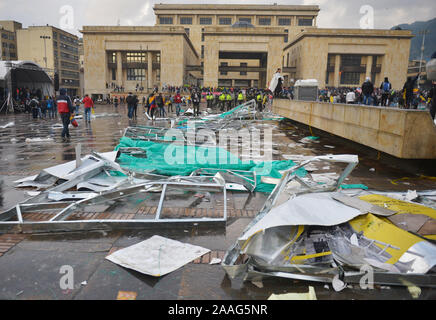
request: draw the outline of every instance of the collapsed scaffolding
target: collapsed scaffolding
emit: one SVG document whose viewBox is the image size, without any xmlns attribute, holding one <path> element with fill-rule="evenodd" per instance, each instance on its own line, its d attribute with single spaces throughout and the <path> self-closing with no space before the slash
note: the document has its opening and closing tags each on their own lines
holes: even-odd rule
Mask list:
<svg viewBox="0 0 436 320">
<path fill-rule="evenodd" d="M 342 190 L 343 183 L 359 162 L 357 156 L 349 155 L 318 156 L 298 163 L 289 160 L 268 162 L 270 170 L 266 175 L 262 170 L 266 163 L 257 161 L 244 162 L 215 144 L 191 143 L 189 138 L 190 122 L 182 121 L 168 128 L 145 126 L 128 127 L 114 152 L 101 154 L 94 152 L 82 158 L 79 145 L 76 149 L 76 161 L 45 169 L 40 174 L 17 181 L 17 187 L 35 187 L 42 192 L 0 214 L 0 230 L 26 233 L 72 231 L 126 229 L 142 229 L 160 225 L 173 227 L 206 224 L 210 226 L 225 227 L 227 219 L 227 191 L 251 192 L 267 192 L 269 196 L 261 209 L 223 259 L 222 265 L 229 277 L 252 281 L 273 277 L 332 283 L 359 283 L 368 265 L 373 269 L 374 283 L 393 285 L 405 285 L 411 283 L 420 286 L 436 287 L 435 266 L 436 262 L 435 229 L 436 210 L 435 191 L 419 192 L 412 198 L 402 193 L 386 193 L 367 190 Z M 195 130 L 208 129 L 215 131 L 231 128 L 242 128 L 252 121 L 258 121 L 262 118 L 255 110 L 255 104 L 251 101 L 224 114 L 212 115 L 195 120 Z M 225 165 L 218 161 L 214 164 L 197 162 L 187 165 L 168 165 L 163 156 L 167 148 L 174 144 L 186 154 L 203 150 L 212 151 L 226 159 Z M 315 181 L 305 168 L 317 162 L 342 163 L 346 166 L 337 179 L 325 182 Z M 131 209 L 136 204 L 145 202 L 152 209 L 139 217 L 124 219 L 110 219 L 110 213 Z M 26 221 L 26 215 L 36 212 L 46 216 L 45 221 Z M 191 208 L 199 208 L 213 212 L 205 218 L 192 214 Z M 183 134 L 171 137 L 171 129 L 177 129 Z M 92 219 L 82 219 L 84 214 L 93 213 Z M 268 119 L 273 119 L 275 115 L 267 115 Z"/>
</svg>

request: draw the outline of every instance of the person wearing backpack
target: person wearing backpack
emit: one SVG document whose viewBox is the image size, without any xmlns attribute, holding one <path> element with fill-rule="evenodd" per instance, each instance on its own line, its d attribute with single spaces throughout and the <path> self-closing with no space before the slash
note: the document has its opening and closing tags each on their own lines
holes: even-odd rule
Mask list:
<svg viewBox="0 0 436 320">
<path fill-rule="evenodd" d="M 390 94 L 392 87 L 391 83 L 389 82 L 388 77 L 385 77 L 384 81 L 381 85 L 380 88 L 382 92 L 381 105 L 382 106 L 387 106 Z"/>
</svg>

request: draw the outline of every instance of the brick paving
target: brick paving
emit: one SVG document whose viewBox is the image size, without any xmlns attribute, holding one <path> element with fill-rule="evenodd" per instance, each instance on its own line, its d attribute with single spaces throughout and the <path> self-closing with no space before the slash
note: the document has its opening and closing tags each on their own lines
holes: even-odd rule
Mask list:
<svg viewBox="0 0 436 320">
<path fill-rule="evenodd" d="M 1 234 L 0 237 L 0 257 L 4 254 L 17 244 L 24 240 L 27 236 L 23 234 Z"/>
</svg>

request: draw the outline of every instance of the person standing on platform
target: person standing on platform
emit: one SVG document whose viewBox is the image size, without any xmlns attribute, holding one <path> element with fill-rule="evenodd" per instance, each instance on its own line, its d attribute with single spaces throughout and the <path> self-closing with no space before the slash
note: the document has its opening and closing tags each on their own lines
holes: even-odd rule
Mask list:
<svg viewBox="0 0 436 320">
<path fill-rule="evenodd" d="M 363 102 L 364 105 L 371 105 L 371 97 L 374 91 L 374 87 L 368 76 L 365 81 L 362 85 L 362 93 L 364 97 Z"/>
<path fill-rule="evenodd" d="M 381 84 L 380 89 L 382 91 L 381 106 L 387 106 L 388 104 L 389 99 L 392 86 L 388 79 L 388 77 L 385 77 L 384 82 Z"/>
</svg>

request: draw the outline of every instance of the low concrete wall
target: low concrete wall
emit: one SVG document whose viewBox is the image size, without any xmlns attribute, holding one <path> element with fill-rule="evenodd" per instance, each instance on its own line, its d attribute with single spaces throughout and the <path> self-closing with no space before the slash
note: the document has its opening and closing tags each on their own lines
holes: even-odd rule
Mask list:
<svg viewBox="0 0 436 320">
<path fill-rule="evenodd" d="M 399 158 L 410 159 L 436 159 L 436 127 L 428 111 L 402 109 L 355 105 L 336 104 L 279 99 L 275 99 L 273 105 L 273 112 L 281 116 L 339 136 L 373 148 Z"/>
</svg>

